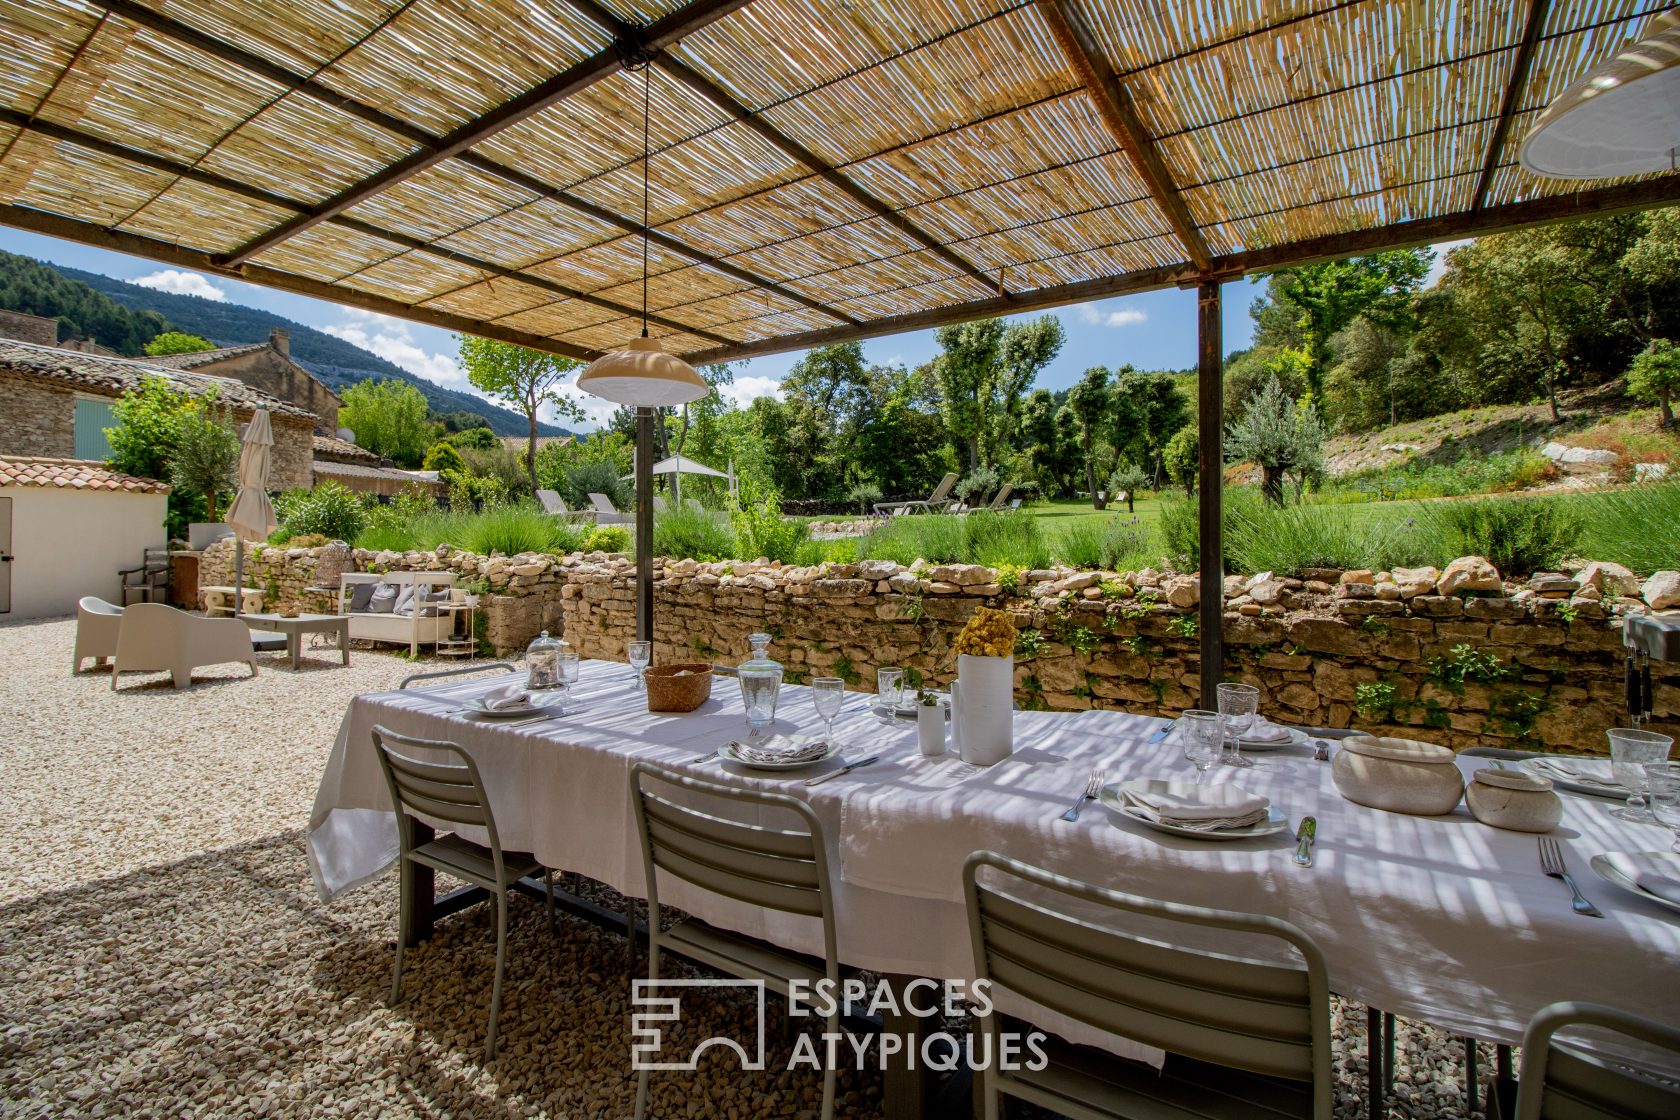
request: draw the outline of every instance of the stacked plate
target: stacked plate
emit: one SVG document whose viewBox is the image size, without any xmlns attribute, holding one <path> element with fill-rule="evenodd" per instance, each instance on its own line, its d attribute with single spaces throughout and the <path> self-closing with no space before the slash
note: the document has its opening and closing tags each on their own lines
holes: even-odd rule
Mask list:
<svg viewBox="0 0 1680 1120">
<path fill-rule="evenodd" d="M 1658 905 L 1680 913 L 1680 854 L 1660 851 L 1630 853 L 1614 852 L 1591 857 L 1590 865 L 1593 871 L 1608 882 Z"/>
<path fill-rule="evenodd" d="M 755 770 L 776 771 L 803 769 L 825 761 L 840 754 L 840 745 L 819 737 L 795 737 L 775 735 L 757 741 L 728 743 L 719 749 L 719 758 Z"/>
<path fill-rule="evenodd" d="M 1523 759 L 1516 763 L 1516 767 L 1535 776 L 1550 780 L 1555 787 L 1594 796 L 1624 800 L 1630 796 L 1630 791 L 1616 780 L 1609 759 L 1578 757 L 1566 758 L 1536 757 Z"/>
<path fill-rule="evenodd" d="M 1249 839 L 1273 834 L 1287 828 L 1287 818 L 1265 798 L 1230 784 L 1209 785 L 1153 779 L 1136 779 L 1103 787 L 1099 799 L 1111 813 L 1162 832 L 1205 840 L 1222 841 Z"/>
</svg>

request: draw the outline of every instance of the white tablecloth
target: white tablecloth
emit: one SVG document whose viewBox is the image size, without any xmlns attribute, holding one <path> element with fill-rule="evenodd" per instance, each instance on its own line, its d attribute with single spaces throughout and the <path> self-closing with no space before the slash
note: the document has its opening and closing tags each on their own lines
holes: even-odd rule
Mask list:
<svg viewBox="0 0 1680 1120">
<path fill-rule="evenodd" d="M 394 821 L 369 734 L 376 722 L 413 735 L 457 741 L 471 752 L 484 777 L 504 846 L 641 896 L 642 872 L 628 796 L 628 766 L 643 758 L 718 781 L 755 784 L 804 797 L 816 811 L 831 852 L 840 957 L 851 966 L 942 978 L 973 977 L 959 871 L 968 853 L 985 847 L 1090 882 L 1158 898 L 1284 917 L 1305 929 L 1326 953 L 1333 990 L 1377 1007 L 1490 1041 L 1515 1042 L 1535 1010 L 1558 999 L 1596 1000 L 1679 1027 L 1674 964 L 1680 960 L 1680 916 L 1600 882 L 1586 866 L 1593 853 L 1666 848 L 1668 831 L 1611 819 L 1608 801 L 1565 794 L 1563 825 L 1555 832 L 1582 887 L 1607 916 L 1602 921 L 1572 914 L 1565 886 L 1541 875 L 1534 837 L 1481 826 L 1462 808 L 1443 818 L 1417 818 L 1368 810 L 1339 798 L 1327 764 L 1313 761 L 1307 747 L 1256 755 L 1250 771 L 1216 766 L 1209 780 L 1234 781 L 1267 796 L 1295 822 L 1308 813 L 1318 817 L 1317 863 L 1311 870 L 1292 865 L 1292 832 L 1253 842 L 1209 843 L 1160 834 L 1091 805 L 1075 825 L 1057 819 L 1098 766 L 1112 779 L 1191 775 L 1174 741 L 1145 744 L 1162 720 L 1109 713 L 1017 713 L 1015 757 L 987 770 L 918 756 L 913 725 L 886 726 L 865 711 L 865 697 L 852 695 L 836 728 L 851 758 L 880 751 L 881 762 L 815 787 L 695 760 L 745 731 L 736 682 L 722 677 L 702 710 L 682 716 L 649 714 L 621 664 L 586 662 L 575 714 L 524 728 L 498 726 L 455 711 L 464 700 L 508 683 L 506 676 L 356 698 L 344 719 L 313 808 L 308 845 L 317 886 L 325 900 L 378 874 L 397 857 Z M 662 900 L 719 924 L 809 953 L 822 949 L 815 922 L 770 914 L 674 884 L 662 887 Z M 780 729 L 819 729 L 806 689 L 787 688 L 782 699 Z M 1035 1016 L 1045 1028 L 1135 1056 L 1138 1050 L 1055 1017 Z"/>
</svg>

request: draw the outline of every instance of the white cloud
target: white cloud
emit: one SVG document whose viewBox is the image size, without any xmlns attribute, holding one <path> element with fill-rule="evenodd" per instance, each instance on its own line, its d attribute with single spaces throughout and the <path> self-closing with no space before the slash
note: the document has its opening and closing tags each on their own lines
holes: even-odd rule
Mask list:
<svg viewBox="0 0 1680 1120">
<path fill-rule="evenodd" d="M 131 283 L 167 293 L 196 296 L 218 302 L 225 302 L 228 298 L 226 292 L 201 274 L 184 270 L 166 269 L 133 279 Z"/>
<path fill-rule="evenodd" d="M 582 423 L 570 418 L 561 418 L 554 415 L 550 407 L 542 413 L 544 419 L 570 429 L 584 428 L 589 429 L 605 427 L 614 414 L 618 405 L 578 389 L 574 383 L 569 382 L 560 389 L 560 395 L 573 401 L 583 409 L 586 419 Z"/>
<path fill-rule="evenodd" d="M 1081 321 L 1091 324 L 1115 328 L 1132 326 L 1147 322 L 1146 312 L 1134 309 L 1126 309 L 1104 312 L 1091 304 L 1083 304 L 1077 308 Z"/>
<path fill-rule="evenodd" d="M 377 313 L 347 309 L 348 319 L 338 324 L 323 326 L 322 331 L 365 349 L 422 378 L 453 389 L 472 391 L 471 385 L 453 357 L 446 354 L 428 352 L 415 341 L 408 325 L 401 320 Z"/>
<path fill-rule="evenodd" d="M 737 408 L 744 408 L 750 404 L 752 400 L 762 397 L 771 397 L 778 400 L 782 399 L 782 388 L 779 380 L 761 376 L 747 376 L 735 378 L 734 383 L 720 387 L 721 394 L 730 399 Z"/>
</svg>

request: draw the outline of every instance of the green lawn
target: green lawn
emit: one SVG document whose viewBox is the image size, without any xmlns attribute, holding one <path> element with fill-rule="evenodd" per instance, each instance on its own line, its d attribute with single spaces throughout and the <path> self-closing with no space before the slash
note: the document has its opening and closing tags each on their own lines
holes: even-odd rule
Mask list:
<svg viewBox="0 0 1680 1120">
<path fill-rule="evenodd" d="M 1132 513 L 1128 513 L 1123 502 L 1100 511 L 1093 509 L 1089 500 L 1067 499 L 1049 499 L 1021 507 L 1039 520 L 1046 531 L 1057 532 L 1071 524 L 1087 521 L 1099 521 L 1117 516 L 1124 518 L 1135 516 L 1145 525 L 1152 526 L 1159 520 L 1161 509 L 1161 498 L 1154 495 L 1137 499 Z"/>
</svg>

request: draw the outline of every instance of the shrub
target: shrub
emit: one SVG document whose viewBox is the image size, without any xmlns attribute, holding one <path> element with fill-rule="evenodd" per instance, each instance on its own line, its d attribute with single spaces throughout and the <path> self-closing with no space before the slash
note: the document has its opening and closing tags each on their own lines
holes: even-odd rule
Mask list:
<svg viewBox="0 0 1680 1120">
<path fill-rule="evenodd" d="M 474 516 L 462 517 L 453 528 L 456 539 L 449 542 L 483 556 L 496 552 L 512 555 L 522 552 L 573 552 L 581 542 L 585 531 L 582 527 L 552 516 L 536 506 L 521 505 L 494 507 Z M 441 540 L 420 547 L 434 547 Z"/>
<path fill-rule="evenodd" d="M 873 482 L 866 481 L 855 484 L 847 493 L 847 499 L 858 503 L 860 513 L 866 514 L 870 512 L 872 503 L 880 501 L 884 495 L 881 488 Z"/>
<path fill-rule="evenodd" d="M 962 518 L 941 515 L 896 517 L 887 519 L 857 544 L 857 558 L 888 560 L 907 566 L 919 558 L 934 563 L 955 563 L 964 560 L 966 538 Z"/>
<path fill-rule="evenodd" d="M 857 543 L 856 539 L 814 540 L 808 539 L 801 544 L 794 562 L 801 566 L 815 566 L 825 562 L 840 563 L 851 563 L 857 560 Z"/>
<path fill-rule="evenodd" d="M 690 558 L 702 561 L 714 561 L 733 557 L 737 538 L 728 520 L 713 513 L 684 506 L 670 508 L 655 517 L 653 546 L 655 555 L 676 558 Z"/>
<path fill-rule="evenodd" d="M 1098 521 L 1089 519 L 1075 522 L 1064 530 L 1056 551 L 1057 558 L 1071 567 L 1128 570 L 1149 566 L 1155 560 L 1154 533 L 1138 518 L 1115 516 Z"/>
<path fill-rule="evenodd" d="M 1353 513 L 1345 506 L 1311 503 L 1290 507 L 1274 507 L 1251 504 L 1231 511 L 1226 519 L 1225 551 L 1231 570 L 1250 573 L 1265 571 L 1290 572 L 1309 567 L 1380 568 L 1439 561 L 1445 549 L 1431 521 L 1403 515 L 1394 510 Z"/>
<path fill-rule="evenodd" d="M 1661 427 L 1670 427 L 1673 423 L 1672 399 L 1680 393 L 1680 348 L 1668 339 L 1653 339 L 1644 350 L 1633 359 L 1627 370 L 1627 386 L 1629 394 L 1637 398 L 1658 403 Z"/>
<path fill-rule="evenodd" d="M 785 517 L 781 514 L 779 494 L 772 488 L 761 489 L 751 484 L 743 484 L 731 503 L 730 518 L 733 525 L 738 548 L 745 559 L 764 558 L 785 563 L 794 561 L 802 544 L 808 539 L 809 531 L 807 523 Z"/>
<path fill-rule="evenodd" d="M 1192 422 L 1179 429 L 1167 443 L 1163 451 L 1163 465 L 1169 477 L 1184 490 L 1187 497 L 1193 496 L 1197 483 L 1199 468 L 1199 435 L 1196 424 Z"/>
<path fill-rule="evenodd" d="M 359 496 L 341 484 L 327 479 L 310 490 L 293 490 L 281 495 L 275 502 L 277 522 L 292 536 L 317 533 L 329 538 L 357 543 L 369 518 Z"/>
<path fill-rule="evenodd" d="M 422 463 L 423 469 L 441 472 L 462 473 L 467 470 L 466 462 L 455 445 L 449 442 L 441 441 L 432 445 L 426 452 Z"/>
<path fill-rule="evenodd" d="M 1031 515 L 1017 512 L 990 512 L 980 511 L 960 519 L 964 535 L 963 559 L 967 562 L 992 567 L 1010 565 L 1030 569 L 1047 567 L 1052 559 L 1037 518 Z"/>
<path fill-rule="evenodd" d="M 1228 457 L 1238 461 L 1250 461 L 1262 468 L 1262 490 L 1272 504 L 1281 505 L 1284 499 L 1283 485 L 1287 477 L 1294 476 L 1297 491 L 1323 475 L 1323 428 L 1310 400 L 1304 406 L 1292 401 L 1274 375 L 1254 399 L 1249 402 L 1238 421 L 1229 427 L 1226 444 Z"/>
<path fill-rule="evenodd" d="M 1163 500 L 1158 529 L 1169 562 L 1180 571 L 1195 570 L 1199 565 L 1199 495 L 1198 498 Z M 1251 487 L 1228 487 L 1222 493 L 1225 571 L 1235 570 L 1229 541 L 1234 520 L 1256 511 L 1261 502 L 1259 492 Z"/>
<path fill-rule="evenodd" d="M 620 472 L 614 463 L 597 461 L 577 464 L 566 469 L 563 476 L 565 481 L 563 498 L 575 508 L 591 508 L 590 493 L 603 493 L 621 510 L 629 509 L 633 504 L 633 492 L 630 486 L 620 478 Z"/>
<path fill-rule="evenodd" d="M 629 550 L 631 542 L 631 533 L 623 525 L 607 525 L 594 528 L 586 532 L 579 546 L 581 551 L 624 552 Z"/>
<path fill-rule="evenodd" d="M 999 487 L 999 478 L 997 470 L 990 466 L 981 466 L 974 469 L 957 483 L 955 489 L 958 495 L 968 504 L 976 505 Z"/>
<path fill-rule="evenodd" d="M 1132 512 L 1139 492 L 1150 484 L 1151 479 L 1142 469 L 1128 464 L 1116 468 L 1107 481 L 1111 501 L 1118 500 L 1118 495 L 1124 493 L 1128 512 Z"/>
<path fill-rule="evenodd" d="M 1440 527 L 1441 538 L 1453 555 L 1479 555 L 1488 559 L 1501 573 L 1509 577 L 1545 570 L 1555 570 L 1567 556 L 1573 555 L 1584 530 L 1584 520 L 1579 512 L 1554 499 L 1489 499 L 1431 503 L 1425 507 Z"/>
<path fill-rule="evenodd" d="M 195 408 L 180 418 L 171 468 L 171 482 L 175 488 L 187 494 L 202 495 L 208 520 L 218 520 L 218 500 L 221 495 L 234 491 L 237 486 L 241 444 L 227 409 L 208 402 L 203 407 Z"/>
</svg>

